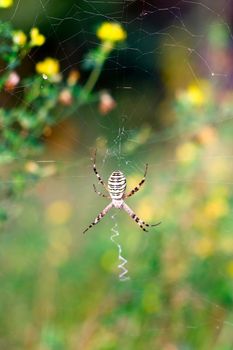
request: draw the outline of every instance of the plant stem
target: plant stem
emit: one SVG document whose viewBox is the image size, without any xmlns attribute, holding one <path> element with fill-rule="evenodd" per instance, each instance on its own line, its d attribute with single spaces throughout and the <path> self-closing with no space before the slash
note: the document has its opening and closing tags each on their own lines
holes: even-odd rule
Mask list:
<svg viewBox="0 0 233 350">
<path fill-rule="evenodd" d="M 84 87 L 85 94 L 88 95 L 91 93 L 100 75 L 103 66 L 103 62 L 102 64 L 96 66 L 91 73 Z"/>
<path fill-rule="evenodd" d="M 100 50 L 101 50 L 100 60 L 94 68 L 89 77 L 83 89 L 87 97 L 90 93 L 91 93 L 100 75 L 104 64 L 107 58 L 111 51 L 112 51 L 113 47 L 112 43 L 107 41 L 103 43 Z"/>
</svg>

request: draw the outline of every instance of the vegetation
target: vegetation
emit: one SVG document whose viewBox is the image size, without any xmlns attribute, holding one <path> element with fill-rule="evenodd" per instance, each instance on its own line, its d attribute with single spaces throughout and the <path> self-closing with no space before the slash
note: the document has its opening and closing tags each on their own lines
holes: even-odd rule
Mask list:
<svg viewBox="0 0 233 350">
<path fill-rule="evenodd" d="M 98 102 L 100 115 L 105 115 L 120 103 L 124 111 L 129 107 L 124 94 L 119 94 L 115 101 L 107 91 L 96 92 L 96 83 L 111 53 L 130 35 L 118 23 L 104 22 L 97 27 L 98 46 L 88 52 L 80 69 L 63 73 L 61 61 L 53 57 L 45 57 L 35 64 L 35 74 L 29 68 L 25 76 L 20 69 L 34 49 L 44 45 L 46 38 L 36 26 L 27 34 L 12 27 L 12 23 L 1 21 L 0 26 L 1 89 L 0 132 L 1 197 L 0 274 L 0 349 L 71 350 L 131 350 L 152 349 L 175 350 L 231 350 L 233 342 L 233 243 L 231 214 L 233 209 L 232 184 L 232 116 L 233 95 L 231 87 L 213 82 L 214 72 L 208 76 L 201 74 L 186 80 L 184 68 L 180 67 L 182 84 L 177 85 L 178 63 L 188 58 L 185 53 L 179 58 L 170 47 L 161 58 L 160 67 L 165 93 L 162 104 L 158 105 L 156 111 L 161 117 L 157 123 L 152 120 L 135 127 L 137 120 L 128 125 L 130 133 L 118 129 L 113 117 L 100 119 L 104 126 L 90 119 L 87 112 L 85 123 L 80 124 L 77 139 L 80 143 L 88 132 L 90 143 L 83 150 L 75 151 L 75 157 L 63 160 L 65 165 L 59 170 L 59 162 L 43 163 L 54 126 L 71 117 L 78 108 Z M 150 164 L 145 186 L 128 203 L 142 219 L 151 223 L 162 221 L 161 225 L 145 233 L 124 213 L 115 211 L 83 236 L 82 231 L 107 203 L 93 192 L 92 183 L 97 180 L 92 173 L 89 146 L 98 148 L 97 166 L 105 179 L 115 168 L 116 154 L 127 177 L 128 188 L 136 186 L 142 177 L 145 161 Z M 208 27 L 207 51 L 214 57 L 225 57 L 225 70 L 229 72 L 232 57 L 229 32 L 216 21 Z M 118 249 L 110 239 L 116 222 L 120 234 L 115 240 L 121 244 L 123 251 L 122 255 L 127 258 L 128 280 L 121 282 L 117 276 L 122 272 L 118 268 Z M 135 120 L 145 109 L 145 99 L 136 100 L 136 94 L 133 90 Z M 9 0 L 0 0 L 1 11 L 14 3 Z M 81 77 L 85 69 L 89 70 L 87 79 Z M 113 129 L 117 137 L 112 141 Z M 138 90 L 144 88 L 139 83 Z"/>
</svg>

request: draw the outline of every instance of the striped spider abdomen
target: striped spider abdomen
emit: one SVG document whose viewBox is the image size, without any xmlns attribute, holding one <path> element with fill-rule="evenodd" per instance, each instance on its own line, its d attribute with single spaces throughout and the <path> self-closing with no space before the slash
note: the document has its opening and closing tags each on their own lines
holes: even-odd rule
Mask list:
<svg viewBox="0 0 233 350">
<path fill-rule="evenodd" d="M 119 200 L 123 198 L 126 188 L 126 179 L 124 175 L 121 171 L 114 171 L 110 176 L 108 180 L 108 185 L 109 193 L 112 199 L 117 200 Z"/>
</svg>

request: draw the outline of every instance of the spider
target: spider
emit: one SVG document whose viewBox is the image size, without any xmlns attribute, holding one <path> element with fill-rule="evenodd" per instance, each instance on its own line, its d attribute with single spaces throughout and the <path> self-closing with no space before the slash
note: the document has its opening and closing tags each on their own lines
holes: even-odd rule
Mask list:
<svg viewBox="0 0 233 350">
<path fill-rule="evenodd" d="M 101 219 L 109 212 L 111 208 L 123 209 L 140 227 L 144 231 L 149 232 L 144 228 L 147 227 L 154 226 L 158 226 L 161 222 L 151 225 L 141 220 L 125 202 L 124 200 L 138 192 L 141 187 L 145 181 L 146 176 L 148 167 L 148 164 L 146 164 L 145 172 L 143 178 L 136 187 L 127 194 L 125 194 L 126 186 L 126 179 L 124 175 L 121 171 L 114 171 L 110 176 L 108 180 L 108 187 L 104 182 L 98 172 L 96 168 L 96 152 L 95 150 L 93 161 L 93 169 L 97 177 L 99 182 L 105 189 L 109 195 L 103 194 L 97 190 L 93 183 L 94 190 L 99 196 L 107 198 L 112 200 L 110 204 L 105 207 L 94 220 L 83 232 L 84 233 L 92 227 L 100 222 Z"/>
</svg>

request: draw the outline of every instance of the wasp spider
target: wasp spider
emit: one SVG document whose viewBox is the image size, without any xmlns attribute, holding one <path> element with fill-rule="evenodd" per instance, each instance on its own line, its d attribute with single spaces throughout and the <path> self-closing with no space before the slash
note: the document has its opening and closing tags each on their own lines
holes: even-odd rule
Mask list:
<svg viewBox="0 0 233 350">
<path fill-rule="evenodd" d="M 148 231 L 144 227 L 157 226 L 162 222 L 156 223 L 158 224 L 151 225 L 141 220 L 125 202 L 124 200 L 133 195 L 138 191 L 145 181 L 146 176 L 148 167 L 148 164 L 146 164 L 146 167 L 143 179 L 142 179 L 138 185 L 127 194 L 125 193 L 126 187 L 126 179 L 124 175 L 121 171 L 114 171 L 110 176 L 108 180 L 108 187 L 104 182 L 98 172 L 96 168 L 96 150 L 95 152 L 93 162 L 93 169 L 97 177 L 99 182 L 105 189 L 109 195 L 103 194 L 96 189 L 95 185 L 93 185 L 95 191 L 98 195 L 106 198 L 111 199 L 111 203 L 106 206 L 99 214 L 94 220 L 83 232 L 84 234 L 88 230 L 93 226 L 99 223 L 102 218 L 108 213 L 111 208 L 123 209 L 140 227 L 144 231 Z"/>
</svg>

